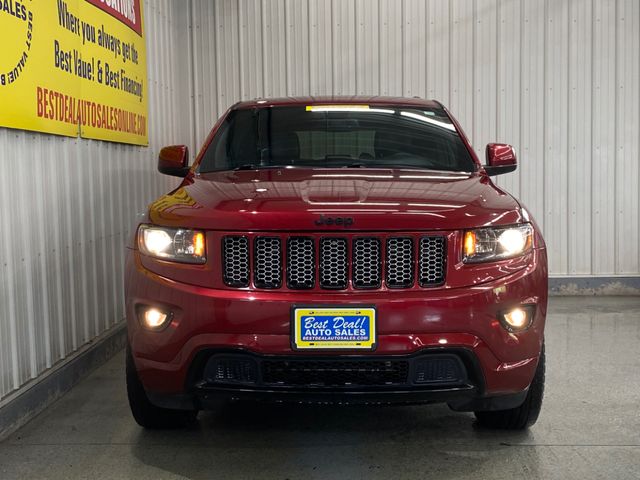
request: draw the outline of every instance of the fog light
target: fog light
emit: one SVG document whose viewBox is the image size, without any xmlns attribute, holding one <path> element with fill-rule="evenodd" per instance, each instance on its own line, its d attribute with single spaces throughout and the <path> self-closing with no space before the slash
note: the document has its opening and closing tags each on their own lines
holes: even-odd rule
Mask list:
<svg viewBox="0 0 640 480">
<path fill-rule="evenodd" d="M 514 332 L 526 330 L 531 324 L 534 315 L 534 305 L 524 305 L 502 313 L 498 315 L 504 327 L 511 332 Z"/>
<path fill-rule="evenodd" d="M 141 309 L 140 320 L 144 327 L 148 329 L 157 331 L 165 328 L 169 321 L 171 316 L 171 314 L 160 310 L 156 308 L 152 307 L 145 307 Z"/>
</svg>

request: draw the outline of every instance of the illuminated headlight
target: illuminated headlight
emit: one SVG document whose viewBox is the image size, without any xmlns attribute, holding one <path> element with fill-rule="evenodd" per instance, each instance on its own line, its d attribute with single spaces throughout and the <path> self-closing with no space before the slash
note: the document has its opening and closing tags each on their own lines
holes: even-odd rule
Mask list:
<svg viewBox="0 0 640 480">
<path fill-rule="evenodd" d="M 138 242 L 140 250 L 147 255 L 170 261 L 201 264 L 206 263 L 205 248 L 205 236 L 203 232 L 193 230 L 159 227 L 148 225 L 141 225 L 138 232 Z"/>
<path fill-rule="evenodd" d="M 529 224 L 523 224 L 509 227 L 493 228 L 484 228 L 466 231 L 464 237 L 464 262 L 469 263 L 495 261 L 515 257 L 523 254 L 527 252 L 532 248 L 533 240 L 533 227 Z"/>
</svg>

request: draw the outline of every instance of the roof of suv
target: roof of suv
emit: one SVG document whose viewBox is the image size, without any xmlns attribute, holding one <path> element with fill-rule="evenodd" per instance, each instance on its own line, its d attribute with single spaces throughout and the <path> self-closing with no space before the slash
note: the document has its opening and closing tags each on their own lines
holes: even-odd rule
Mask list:
<svg viewBox="0 0 640 480">
<path fill-rule="evenodd" d="M 281 106 L 311 105 L 328 104 L 357 104 L 378 105 L 411 106 L 425 108 L 441 108 L 441 105 L 436 101 L 413 97 L 414 98 L 383 96 L 302 96 L 300 97 L 260 98 L 248 101 L 239 102 L 232 107 L 235 109 L 242 109 L 258 107 Z"/>
</svg>

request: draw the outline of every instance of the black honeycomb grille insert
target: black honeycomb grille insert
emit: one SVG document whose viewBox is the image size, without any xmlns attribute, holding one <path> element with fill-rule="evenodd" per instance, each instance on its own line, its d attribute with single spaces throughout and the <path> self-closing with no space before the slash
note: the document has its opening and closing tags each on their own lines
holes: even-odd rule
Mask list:
<svg viewBox="0 0 640 480">
<path fill-rule="evenodd" d="M 387 240 L 386 257 L 386 283 L 389 288 L 408 288 L 414 285 L 414 266 L 413 239 L 408 237 L 401 237 L 399 238 L 390 238 Z"/>
<path fill-rule="evenodd" d="M 228 236 L 223 238 L 223 273 L 224 283 L 229 286 L 239 288 L 249 286 L 249 273 L 250 269 L 249 262 L 249 242 L 246 236 Z"/>
<path fill-rule="evenodd" d="M 255 239 L 254 256 L 254 283 L 257 288 L 273 289 L 282 287 L 282 256 L 281 239 L 278 237 L 258 237 Z"/>
<path fill-rule="evenodd" d="M 419 257 L 419 285 L 425 287 L 443 284 L 445 280 L 446 264 L 446 240 L 444 236 L 429 236 L 420 238 Z"/>
<path fill-rule="evenodd" d="M 381 244 L 380 239 L 372 237 L 363 237 L 354 239 L 353 246 L 353 283 L 355 288 L 368 289 L 379 288 L 381 285 L 382 272 L 381 257 Z"/>
<path fill-rule="evenodd" d="M 315 254 L 315 243 L 312 237 L 290 237 L 287 241 L 287 286 L 291 289 L 312 289 L 315 285 L 315 271 L 316 267 Z"/>
<path fill-rule="evenodd" d="M 344 238 L 322 238 L 320 246 L 320 284 L 323 288 L 332 289 L 346 289 L 348 281 L 348 251 L 347 240 Z"/>
</svg>

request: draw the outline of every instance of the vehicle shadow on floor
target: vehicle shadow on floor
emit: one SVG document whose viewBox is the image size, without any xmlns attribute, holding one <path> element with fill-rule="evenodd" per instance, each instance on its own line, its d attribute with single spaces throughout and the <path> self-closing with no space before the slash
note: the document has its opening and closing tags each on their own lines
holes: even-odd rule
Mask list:
<svg viewBox="0 0 640 480">
<path fill-rule="evenodd" d="M 221 478 L 423 478 L 436 471 L 439 478 L 457 478 L 491 472 L 493 462 L 504 462 L 504 451 L 512 445 L 530 443 L 532 434 L 528 432 L 499 432 L 484 430 L 476 426 L 472 414 L 452 412 L 444 405 L 420 405 L 414 406 L 261 404 L 240 402 L 224 405 L 211 412 L 202 413 L 197 424 L 190 429 L 170 431 L 141 431 L 134 449 L 135 456 L 145 464 L 192 479 Z M 536 471 L 537 453 L 532 449 L 527 462 L 529 474 Z"/>
</svg>

